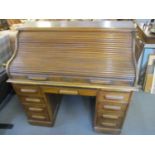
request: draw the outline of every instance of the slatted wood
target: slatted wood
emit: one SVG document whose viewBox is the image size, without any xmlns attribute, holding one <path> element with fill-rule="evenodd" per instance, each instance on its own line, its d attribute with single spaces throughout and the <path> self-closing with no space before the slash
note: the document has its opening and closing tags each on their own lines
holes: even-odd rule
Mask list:
<svg viewBox="0 0 155 155">
<path fill-rule="evenodd" d="M 93 27 L 93 31 L 88 31 L 90 24 L 87 31 L 87 28 L 82 29 L 82 26 L 71 28 L 73 29 L 65 29 L 65 27 L 57 27 L 56 31 L 54 26 L 51 30 L 32 28 L 34 29 L 26 28 L 19 33 L 17 54 L 10 67 L 10 73 L 15 74 L 33 74 L 40 75 L 38 74 L 53 76 L 55 75 L 64 77 L 68 76 L 75 77 L 79 76 L 79 79 L 86 78 L 92 78 L 100 83 L 99 78 L 115 78 L 116 80 L 121 79 L 126 79 L 130 81 L 134 81 L 135 77 L 135 72 L 133 56 L 132 52 L 133 48 L 133 43 L 132 33 L 133 29 L 126 28 L 126 29 L 122 27 L 122 32 L 119 25 L 119 28 L 117 32 L 117 27 L 113 29 L 101 28 L 105 31 L 98 31 L 98 27 Z"/>
</svg>

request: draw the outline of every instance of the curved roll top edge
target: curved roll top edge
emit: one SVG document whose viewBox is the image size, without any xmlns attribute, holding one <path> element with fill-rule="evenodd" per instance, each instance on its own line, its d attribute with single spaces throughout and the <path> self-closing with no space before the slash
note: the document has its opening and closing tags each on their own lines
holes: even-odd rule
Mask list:
<svg viewBox="0 0 155 155">
<path fill-rule="evenodd" d="M 23 31 L 19 31 L 17 40 L 16 41 L 16 46 L 15 51 L 13 55 L 9 61 L 8 60 L 7 68 L 7 72 L 10 78 L 11 78 L 11 74 L 13 74 L 13 72 L 11 71 L 16 70 L 18 71 L 20 69 L 16 68 L 18 69 L 13 68 L 15 69 L 11 69 L 11 68 L 15 62 L 17 57 L 18 57 L 19 52 L 21 53 L 22 51 L 18 51 L 19 47 L 19 43 L 20 39 L 19 37 L 19 33 L 27 33 Z M 26 59 L 25 56 L 20 60 L 25 60 Z M 32 58 L 35 56 L 32 54 L 31 58 Z M 135 62 L 130 62 L 133 63 L 133 66 Z M 134 77 L 136 75 L 133 75 L 133 79 Z M 23 70 L 23 74 L 24 74 L 24 70 Z M 39 29 L 38 32 L 40 31 Z M 21 73 L 22 75 L 22 72 L 20 72 Z M 125 33 L 124 31 L 123 33 Z M 126 33 L 128 33 L 127 31 Z M 131 39 L 133 39 L 132 37 Z M 34 54 L 36 54 L 35 52 Z M 22 67 L 21 65 L 20 67 Z M 24 65 L 23 68 L 24 69 Z M 61 31 L 60 32 L 61 34 Z M 37 58 L 37 55 L 36 56 Z M 33 75 L 33 72 L 32 73 Z"/>
</svg>

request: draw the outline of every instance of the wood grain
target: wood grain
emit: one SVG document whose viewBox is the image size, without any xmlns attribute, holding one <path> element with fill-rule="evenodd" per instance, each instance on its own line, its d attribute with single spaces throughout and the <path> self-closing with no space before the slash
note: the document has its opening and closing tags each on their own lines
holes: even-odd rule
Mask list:
<svg viewBox="0 0 155 155">
<path fill-rule="evenodd" d="M 116 81 L 119 79 L 129 81 L 131 82 L 127 84 L 133 84 L 135 79 L 135 69 L 132 49 L 133 51 L 133 34 L 132 36 L 133 29 L 126 28 L 129 31 L 126 31 L 122 26 L 122 31 L 116 27 L 114 32 L 112 29 L 101 28 L 105 31 L 98 31 L 98 27 L 93 27 L 93 31 L 90 31 L 85 27 L 81 33 L 82 26 L 80 27 L 74 27 L 74 29 L 66 29 L 66 27 L 58 27 L 61 31 L 56 31 L 54 27 L 47 31 L 45 29 L 41 30 L 37 28 L 29 31 L 29 29 L 19 30 L 18 42 L 17 51 L 17 55 L 10 65 L 9 70 L 10 76 L 16 74 L 22 75 L 26 74 L 32 76 L 42 75 L 46 75 L 48 77 L 43 77 L 43 79 L 56 76 L 63 77 L 64 79 L 69 76 L 70 79 L 78 77 L 85 80 L 90 83 L 91 81 L 95 81 L 95 83 L 101 83 L 102 79 L 104 81 L 106 80 L 102 78 L 112 78 L 112 81 Z"/>
<path fill-rule="evenodd" d="M 7 72 L 9 76 L 8 82 L 13 83 L 14 88 L 21 100 L 28 117 L 29 122 L 36 125 L 53 125 L 62 94 L 91 96 L 96 97 L 95 119 L 94 125 L 96 130 L 113 133 L 120 133 L 126 111 L 128 107 L 131 96 L 131 92 L 137 90 L 134 86 L 136 75 L 135 46 L 135 28 L 132 22 L 114 22 L 110 21 L 102 22 L 63 22 L 29 23 L 19 28 L 18 29 L 18 35 L 16 41 L 16 49 L 12 57 L 7 64 Z"/>
</svg>

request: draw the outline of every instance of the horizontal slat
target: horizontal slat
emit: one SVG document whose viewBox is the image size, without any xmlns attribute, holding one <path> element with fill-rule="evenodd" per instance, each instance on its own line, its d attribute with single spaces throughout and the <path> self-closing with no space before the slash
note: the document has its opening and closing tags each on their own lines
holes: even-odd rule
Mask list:
<svg viewBox="0 0 155 155">
<path fill-rule="evenodd" d="M 85 32 L 87 33 L 81 32 L 63 32 L 53 32 L 49 33 L 49 32 L 40 31 L 40 37 L 38 37 L 38 33 L 36 32 L 29 32 L 23 33 L 25 32 L 20 33 L 20 42 L 51 42 L 51 38 L 53 41 L 60 40 L 58 41 L 63 40 L 63 42 L 65 38 L 65 41 L 70 40 L 92 40 L 97 39 L 95 40 L 104 39 L 112 39 L 116 38 L 118 39 L 120 38 L 131 39 L 131 33 L 130 35 L 127 33 L 121 32 L 123 33 L 117 32 L 110 32 L 112 33 L 106 32 Z"/>
</svg>

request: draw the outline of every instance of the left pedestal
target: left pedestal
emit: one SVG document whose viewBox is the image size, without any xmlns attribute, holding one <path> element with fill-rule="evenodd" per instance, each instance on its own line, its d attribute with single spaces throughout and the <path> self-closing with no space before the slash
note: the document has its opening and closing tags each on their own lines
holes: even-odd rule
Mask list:
<svg viewBox="0 0 155 155">
<path fill-rule="evenodd" d="M 22 104 L 27 116 L 29 123 L 33 124 L 34 125 L 53 126 L 54 124 L 55 118 L 58 108 L 60 102 L 60 98 L 56 95 L 53 95 L 55 94 L 49 96 L 43 92 L 42 91 L 40 87 L 41 86 L 29 85 L 21 85 L 13 84 L 14 89 L 16 92 Z"/>
</svg>

